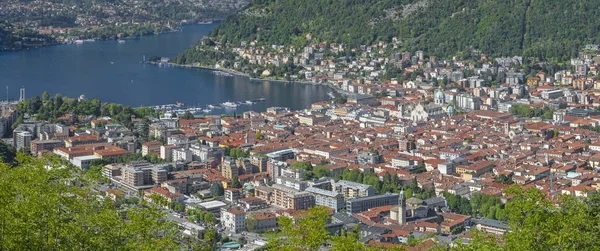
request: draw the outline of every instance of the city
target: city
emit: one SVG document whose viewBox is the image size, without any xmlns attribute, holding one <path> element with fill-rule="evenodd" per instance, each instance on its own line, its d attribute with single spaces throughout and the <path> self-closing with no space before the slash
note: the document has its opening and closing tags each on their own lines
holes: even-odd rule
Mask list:
<svg viewBox="0 0 600 251">
<path fill-rule="evenodd" d="M 124 75 L 125 81 L 118 78 L 104 80 L 111 96 L 101 99 L 93 92 L 64 97 L 57 90 L 71 91 L 47 84 L 49 90 L 31 95 L 27 86 L 20 86 L 17 101 L 13 85 L 7 78 L 6 95 L 0 102 L 0 249 L 5 250 L 361 250 L 595 250 L 600 240 L 597 229 L 600 192 L 600 49 L 594 32 L 586 33 L 587 39 L 574 35 L 573 43 L 558 41 L 541 44 L 530 43 L 532 32 L 542 39 L 546 33 L 535 33 L 537 3 L 514 1 L 524 15 L 507 21 L 519 33 L 492 24 L 497 33 L 520 38 L 500 47 L 501 38 L 483 32 L 484 44 L 449 39 L 433 49 L 437 35 L 418 30 L 424 17 L 449 4 L 457 9 L 438 17 L 451 23 L 457 20 L 475 20 L 498 3 L 480 3 L 472 9 L 441 1 L 438 8 L 427 1 L 381 1 L 368 9 L 369 1 L 318 2 L 270 1 L 102 1 L 72 5 L 67 1 L 38 1 L 0 3 L 2 50 L 18 50 L 47 44 L 43 33 L 75 54 L 85 41 L 136 36 L 177 30 L 183 23 L 209 23 L 238 12 L 202 34 L 202 38 L 179 55 L 143 54 L 143 61 L 120 60 L 119 41 L 88 49 L 99 55 L 115 49 L 115 61 L 101 62 L 128 70 L 100 74 Z M 186 74 L 188 81 L 173 77 L 154 86 L 118 87 L 143 81 L 139 69 L 167 74 Z M 165 88 L 180 91 L 174 104 L 158 104 L 151 92 L 166 97 Z M 191 96 L 197 103 L 185 106 L 183 85 L 195 86 L 204 96 Z M 132 106 L 125 103 L 129 97 L 147 95 L 151 105 Z M 369 9 L 344 22 L 329 24 L 327 19 L 344 17 L 356 10 Z M 271 86 L 307 86 L 285 96 Z M 208 80 L 214 89 L 195 83 L 200 74 L 212 74 Z M 46 11 L 53 13 L 51 22 L 71 22 L 67 25 L 48 25 Z M 7 52 L 7 62 L 28 55 Z M 161 47 L 177 41 L 167 39 L 153 41 Z M 29 39 L 6 38 L 6 30 Z M 293 98 L 300 100 L 296 103 L 276 103 Z M 226 82 L 236 82 L 237 87 L 224 87 Z M 571 35 L 587 28 L 570 29 Z M 347 30 L 331 32 L 346 25 Z M 304 102 L 300 109 L 290 107 Z M 239 84 L 252 86 L 242 90 Z"/>
</svg>

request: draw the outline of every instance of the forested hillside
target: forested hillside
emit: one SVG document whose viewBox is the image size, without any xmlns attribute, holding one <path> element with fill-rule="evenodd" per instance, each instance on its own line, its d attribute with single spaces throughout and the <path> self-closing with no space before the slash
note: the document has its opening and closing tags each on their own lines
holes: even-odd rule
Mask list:
<svg viewBox="0 0 600 251">
<path fill-rule="evenodd" d="M 600 19 L 595 18 L 600 11 L 600 1 L 516 0 L 510 1 L 458 0 L 307 0 L 300 1 L 289 0 L 256 0 L 243 11 L 231 17 L 217 28 L 212 35 L 232 43 L 257 39 L 266 44 L 291 44 L 302 46 L 308 42 L 306 38 L 310 34 L 314 41 L 327 41 L 342 43 L 355 47 L 363 44 L 368 45 L 378 41 L 390 41 L 396 35 L 403 43 L 404 49 L 415 50 L 423 50 L 438 56 L 448 56 L 474 48 L 494 56 L 522 55 L 565 59 L 573 55 L 584 45 L 590 43 L 600 43 L 598 31 L 600 27 Z"/>
<path fill-rule="evenodd" d="M 0 21 L 0 50 L 6 49 L 9 50 L 24 49 L 37 47 L 55 43 L 55 41 L 53 38 L 46 35 L 40 34 L 30 29 L 15 29 L 11 24 L 4 22 Z"/>
</svg>

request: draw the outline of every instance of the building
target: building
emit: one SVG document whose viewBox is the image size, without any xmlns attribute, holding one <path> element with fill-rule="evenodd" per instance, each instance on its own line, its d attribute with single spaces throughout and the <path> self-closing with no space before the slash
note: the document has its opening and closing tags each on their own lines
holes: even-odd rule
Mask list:
<svg viewBox="0 0 600 251">
<path fill-rule="evenodd" d="M 346 198 L 352 198 L 367 197 L 375 195 L 375 191 L 373 187 L 369 185 L 362 184 L 343 180 L 339 180 L 334 186 L 335 191 L 342 194 Z"/>
<path fill-rule="evenodd" d="M 503 235 L 510 230 L 509 229 L 508 223 L 501 221 L 485 218 L 483 218 L 475 221 L 476 227 L 479 230 L 484 232 L 493 234 L 498 235 Z"/>
<path fill-rule="evenodd" d="M 267 163 L 268 159 L 266 158 L 261 157 L 257 156 L 250 156 L 250 163 L 255 166 L 257 167 L 259 172 L 267 172 Z"/>
<path fill-rule="evenodd" d="M 196 206 L 188 206 L 191 208 L 197 208 L 201 210 L 209 212 L 216 216 L 220 216 L 221 208 L 226 207 L 224 206 L 228 205 L 223 202 L 216 200 L 212 200 L 214 201 L 209 201 L 196 204 L 198 205 Z"/>
<path fill-rule="evenodd" d="M 237 209 L 231 209 L 227 210 L 225 209 L 221 209 L 221 222 L 225 229 L 231 232 L 236 233 L 242 232 L 246 230 L 245 216 L 245 212 L 242 211 Z"/>
<path fill-rule="evenodd" d="M 192 152 L 188 149 L 182 148 L 178 148 L 180 149 L 173 149 L 172 152 L 172 161 L 176 162 L 180 162 L 187 163 L 192 161 Z"/>
<path fill-rule="evenodd" d="M 399 194 L 386 193 L 386 194 L 351 199 L 346 202 L 346 211 L 351 214 L 358 213 L 365 211 L 371 208 L 383 206 L 397 205 L 399 200 Z"/>
<path fill-rule="evenodd" d="M 340 210 L 345 208 L 345 203 L 343 195 L 334 191 L 325 190 L 315 187 L 308 187 L 305 191 L 313 194 L 315 198 L 315 204 L 318 205 L 325 206 L 331 208 L 335 210 L 335 212 L 339 212 Z"/>
<path fill-rule="evenodd" d="M 236 204 L 241 197 L 242 199 L 242 189 L 238 188 L 227 188 L 226 190 L 225 188 L 224 194 L 225 200 L 232 203 Z"/>
<path fill-rule="evenodd" d="M 126 150 L 115 146 L 98 146 L 94 148 L 94 156 L 96 156 L 100 158 L 101 159 L 109 159 L 116 160 L 118 157 L 123 156 L 129 154 L 129 151 Z"/>
<path fill-rule="evenodd" d="M 449 162 L 445 162 L 438 164 L 438 170 L 439 170 L 441 174 L 450 175 L 454 174 L 456 171 L 456 166 L 454 162 L 452 161 L 447 161 Z"/>
<path fill-rule="evenodd" d="M 24 150 L 30 147 L 31 145 L 31 141 L 33 138 L 33 134 L 30 132 L 26 131 L 22 131 L 22 132 L 17 133 L 16 138 L 16 143 L 15 147 L 17 151 Z"/>
<path fill-rule="evenodd" d="M 151 188 L 144 191 L 144 198 L 148 201 L 152 201 L 151 196 L 154 195 L 158 195 L 163 198 L 167 200 L 168 203 L 181 202 L 184 198 L 184 197 L 181 193 L 175 192 L 176 193 L 171 193 L 168 189 L 156 186 Z"/>
<path fill-rule="evenodd" d="M 74 157 L 71 161 L 72 164 L 82 169 L 88 169 L 90 165 L 90 163 L 94 161 L 94 160 L 98 160 L 102 158 L 92 155 L 90 156 L 86 156 Z"/>
<path fill-rule="evenodd" d="M 269 207 L 266 201 L 257 197 L 248 197 L 246 198 L 240 198 L 238 203 L 241 208 L 247 212 L 265 208 Z"/>
<path fill-rule="evenodd" d="M 34 140 L 30 142 L 30 150 L 32 154 L 36 155 L 40 152 L 43 151 L 53 151 L 55 147 L 60 147 L 64 146 L 64 141 L 60 140 Z"/>
<path fill-rule="evenodd" d="M 103 143 L 107 142 L 107 139 L 105 139 L 101 137 L 93 135 L 80 135 L 82 136 L 77 136 L 71 137 L 65 140 L 65 146 L 67 147 L 71 147 L 81 145 L 85 145 Z"/>
<path fill-rule="evenodd" d="M 461 93 L 456 96 L 456 104 L 459 109 L 468 110 L 479 110 L 481 105 L 482 105 L 482 100 L 478 97 L 472 96 L 471 94 L 467 93 Z"/>
<path fill-rule="evenodd" d="M 258 232 L 262 232 L 276 229 L 278 227 L 277 224 L 277 216 L 273 213 L 261 212 L 259 213 L 254 213 L 250 214 L 247 218 L 251 219 L 256 221 L 255 225 L 251 231 L 249 224 L 248 226 L 247 224 L 248 231 Z"/>
<path fill-rule="evenodd" d="M 111 165 L 113 164 L 104 166 L 102 175 L 107 178 L 111 179 L 116 176 L 121 176 L 122 174 L 121 170 L 122 166 L 121 164 L 117 165 Z"/>
<path fill-rule="evenodd" d="M 236 163 L 233 159 L 229 157 L 225 157 L 221 167 L 221 171 L 223 176 L 224 177 L 231 180 L 235 177 L 238 177 L 239 173 L 239 170 Z"/>
<path fill-rule="evenodd" d="M 192 159 L 195 161 L 203 161 L 212 158 L 219 160 L 221 159 L 224 153 L 224 149 L 219 147 L 213 147 L 205 145 L 195 144 L 190 145 L 190 149 L 192 153 Z"/>
<path fill-rule="evenodd" d="M 273 191 L 272 198 L 272 204 L 284 208 L 299 210 L 308 209 L 315 206 L 315 198 L 313 194 L 305 191 L 301 191 L 278 184 L 274 184 L 272 187 Z"/>
<path fill-rule="evenodd" d="M 149 154 L 155 154 L 158 156 L 160 155 L 161 145 L 162 147 L 162 142 L 158 141 L 153 141 L 151 142 L 146 142 L 142 144 L 142 156 L 145 156 Z"/>
<path fill-rule="evenodd" d="M 348 103 L 351 103 L 359 105 L 366 105 L 371 106 L 378 105 L 379 101 L 373 96 L 365 94 L 356 94 L 358 95 L 353 95 L 347 99 Z"/>
<path fill-rule="evenodd" d="M 160 146 L 160 158 L 165 160 L 170 161 L 172 160 L 172 150 L 178 147 L 174 145 L 167 145 L 165 146 Z"/>
<path fill-rule="evenodd" d="M 140 187 L 152 186 L 158 184 L 167 180 L 167 174 L 168 172 L 165 166 L 159 165 L 150 165 L 146 163 L 131 163 L 126 166 L 122 168 L 123 178 L 123 186 L 136 190 Z"/>
<path fill-rule="evenodd" d="M 328 117 L 323 115 L 301 115 L 303 116 L 298 116 L 298 119 L 299 123 L 304 124 L 309 126 L 313 126 L 318 123 L 327 121 L 328 119 Z"/>
<path fill-rule="evenodd" d="M 411 111 L 410 115 L 410 119 L 415 122 L 431 120 L 440 119 L 446 116 L 446 114 L 443 110 L 441 106 L 436 104 L 432 103 L 425 105 L 419 104 Z"/>
</svg>

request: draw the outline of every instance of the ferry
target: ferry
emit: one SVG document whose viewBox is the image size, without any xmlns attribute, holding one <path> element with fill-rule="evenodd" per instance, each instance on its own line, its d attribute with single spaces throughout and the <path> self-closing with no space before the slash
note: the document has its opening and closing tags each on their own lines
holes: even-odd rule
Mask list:
<svg viewBox="0 0 600 251">
<path fill-rule="evenodd" d="M 222 104 L 224 107 L 229 108 L 236 108 L 238 105 L 236 103 L 232 102 L 226 102 Z"/>
</svg>

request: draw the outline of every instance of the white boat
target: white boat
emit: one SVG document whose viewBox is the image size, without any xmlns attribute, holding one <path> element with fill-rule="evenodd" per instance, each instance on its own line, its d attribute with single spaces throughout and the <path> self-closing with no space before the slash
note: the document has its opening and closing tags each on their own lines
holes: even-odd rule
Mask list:
<svg viewBox="0 0 600 251">
<path fill-rule="evenodd" d="M 226 102 L 222 104 L 224 107 L 229 108 L 236 108 L 238 105 L 236 103 L 232 102 Z"/>
<path fill-rule="evenodd" d="M 119 38 L 118 43 L 122 44 L 126 42 L 125 40 L 120 39 Z"/>
<path fill-rule="evenodd" d="M 84 40 L 75 40 L 75 42 L 74 40 L 75 44 L 83 44 L 84 42 Z"/>
<path fill-rule="evenodd" d="M 218 106 L 212 105 L 208 105 L 209 108 L 213 109 L 218 108 Z"/>
<path fill-rule="evenodd" d="M 245 101 L 245 104 L 250 105 L 254 104 L 254 102 L 250 101 Z"/>
<path fill-rule="evenodd" d="M 201 111 L 205 113 L 209 113 L 212 111 L 209 109 L 205 109 Z"/>
<path fill-rule="evenodd" d="M 95 39 L 86 39 L 85 42 L 95 42 Z"/>
</svg>

